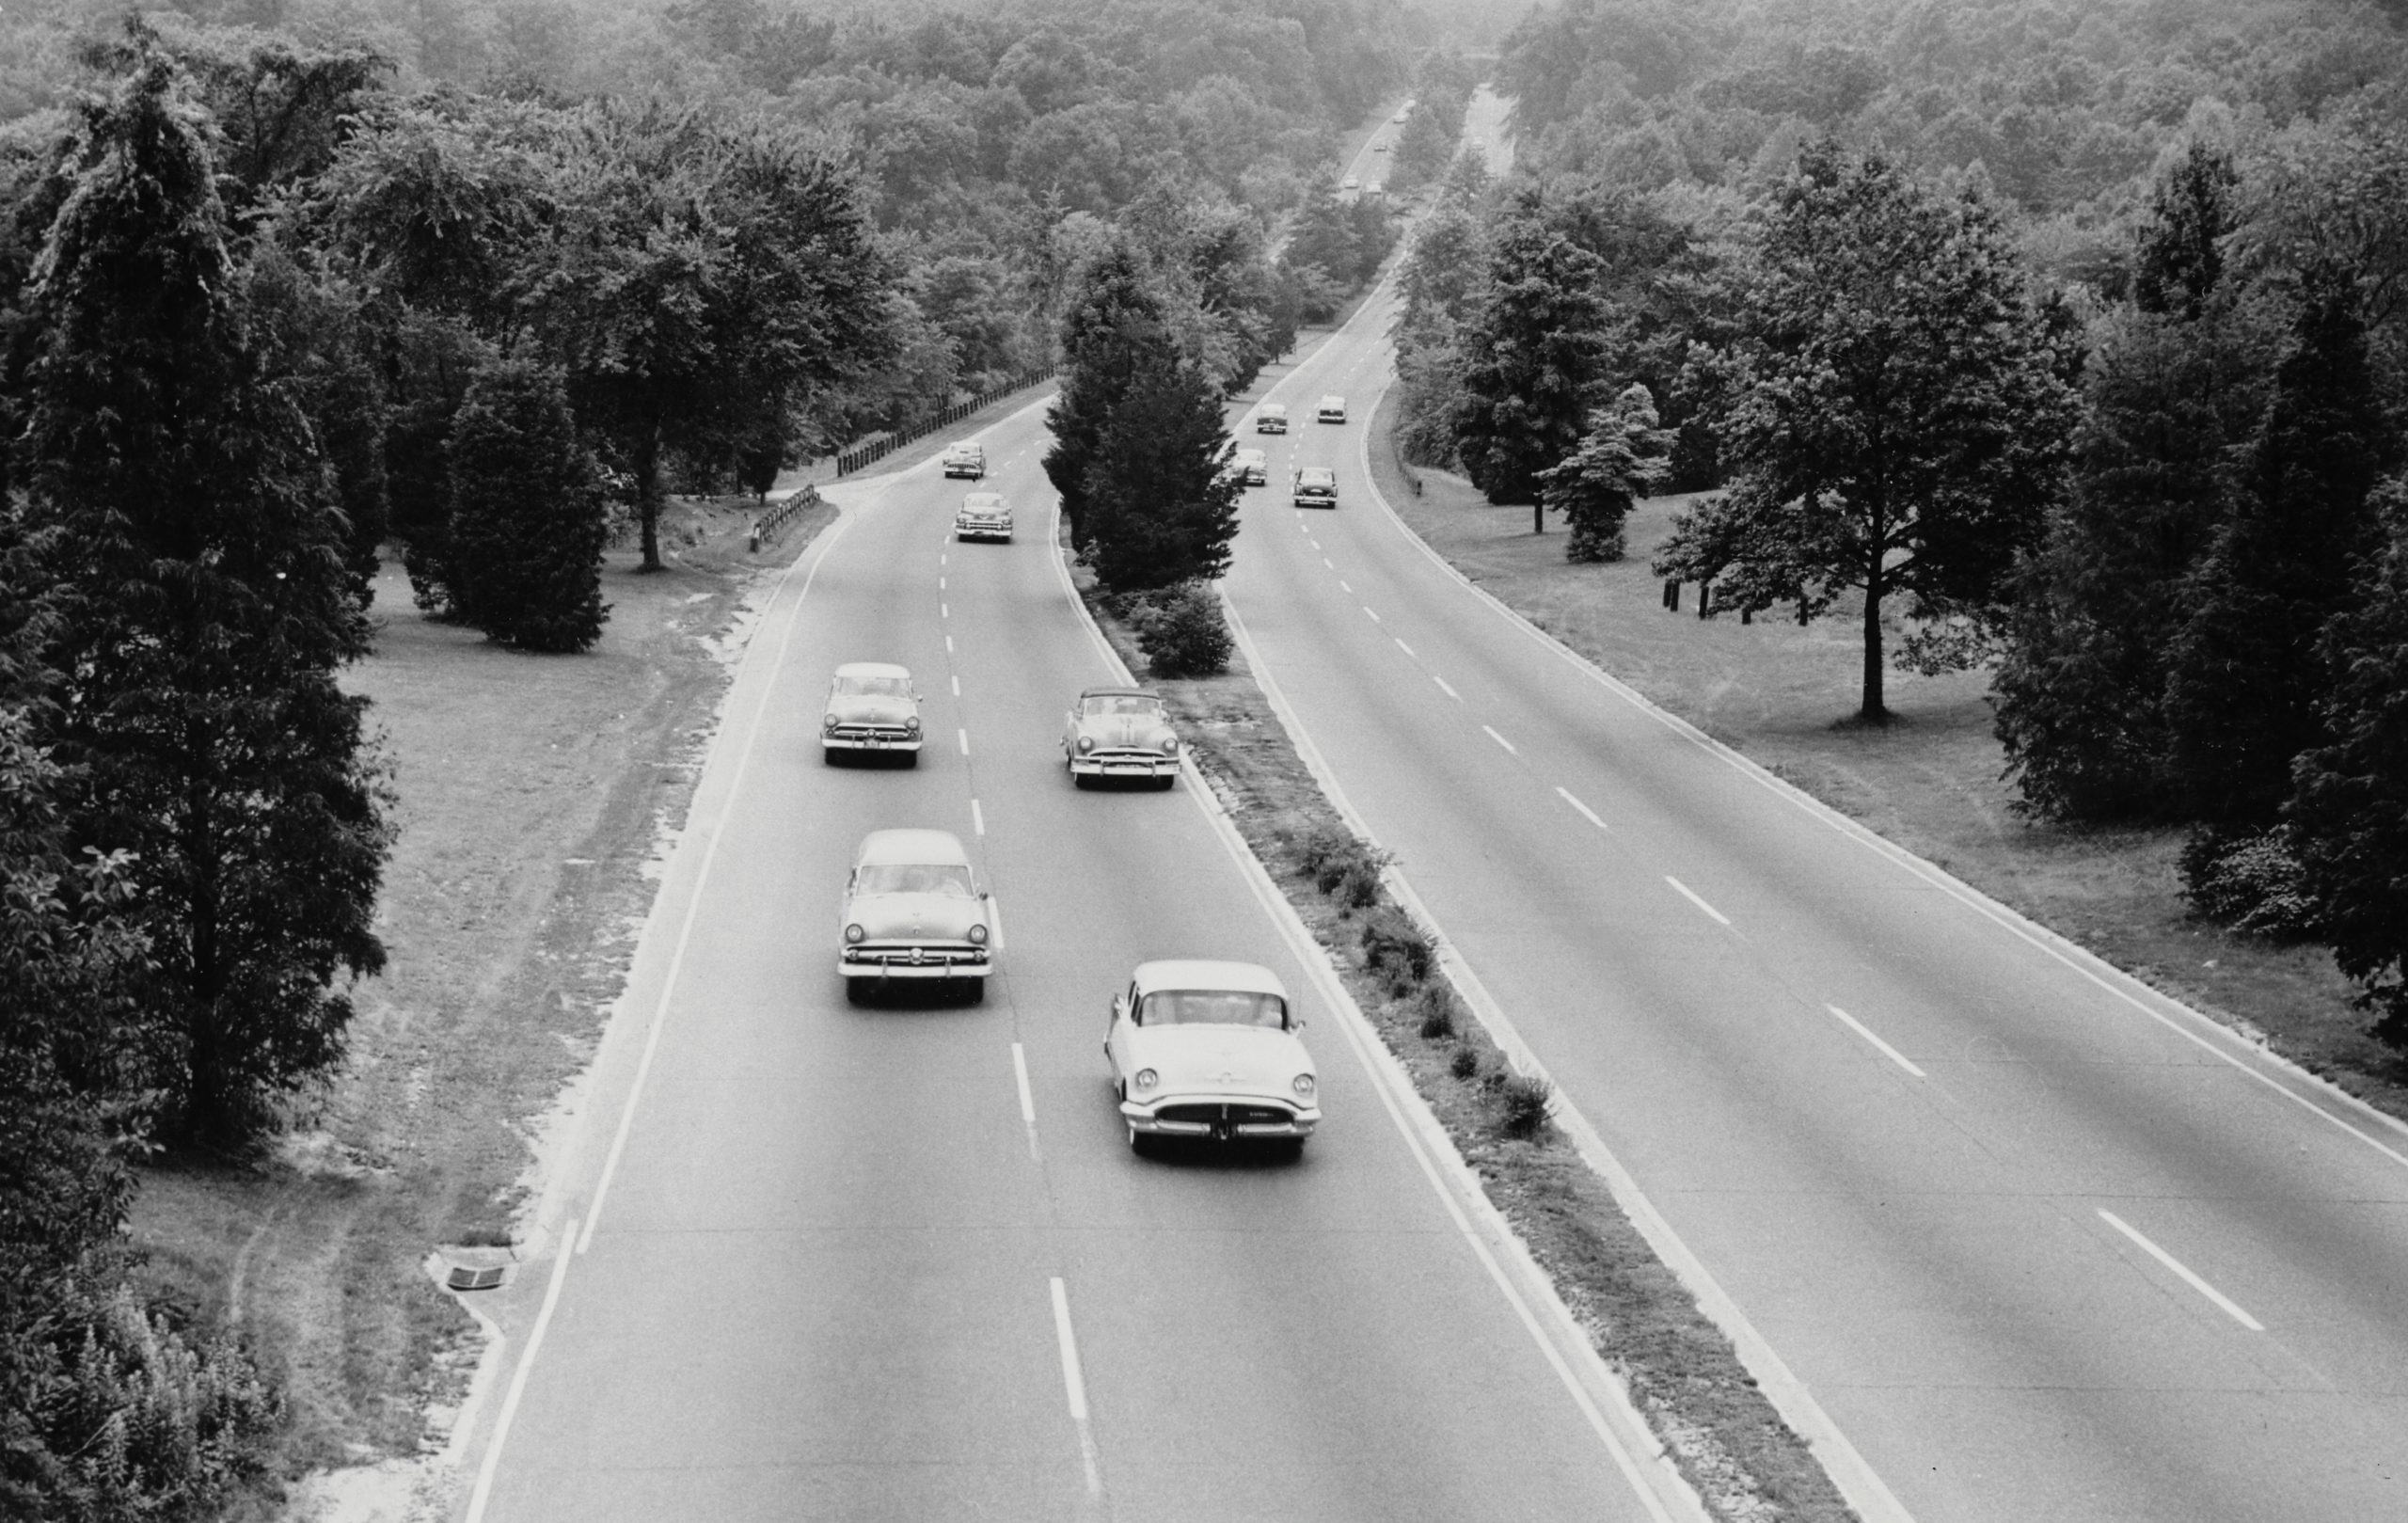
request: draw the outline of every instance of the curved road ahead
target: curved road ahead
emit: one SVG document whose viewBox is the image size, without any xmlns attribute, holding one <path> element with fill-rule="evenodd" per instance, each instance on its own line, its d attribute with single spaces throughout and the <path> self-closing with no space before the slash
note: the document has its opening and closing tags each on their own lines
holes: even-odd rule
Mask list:
<svg viewBox="0 0 2408 1523">
<path fill-rule="evenodd" d="M 1298 513 L 1277 492 L 1251 494 L 1228 593 L 1257 659 L 1363 824 L 1388 849 L 1455 950 L 1708 1275 L 1886 1485 L 1858 1480 L 1854 1495 L 1878 1515 L 2008 1523 L 2043 1519 L 2400 1520 L 2408 1505 L 2408 1129 L 2357 1106 L 1740 763 L 1521 626 L 1451 573 L 1374 500 L 1364 455 L 1370 406 L 1389 375 L 1387 293 L 1269 392 L 1301 420 L 1324 392 L 1348 396 L 1352 420 L 1270 439 L 1275 484 L 1296 463 L 1339 468 L 1339 510 Z"/>
<path fill-rule="evenodd" d="M 1634 1520 L 1679 1515 L 1636 1489 L 1590 1407 L 1601 1391 L 1543 1305 L 1517 1298 L 1460 1219 L 1460 1191 L 1296 957 L 1208 809 L 1187 793 L 1074 791 L 1056 741 L 1076 690 L 1114 675 L 1069 597 L 1049 534 L 1038 407 L 986 430 L 992 486 L 1018 500 L 1022 536 L 1010 546 L 952 544 L 946 531 L 965 487 L 924 467 L 832 490 L 846 511 L 788 575 L 753 634 L 585 1111 L 589 1143 L 562 1165 L 547 1215 L 570 1235 L 513 1370 L 468 1516 L 516 1523 L 821 1518 L 929 1523 L 949 1519 Z M 1298 1165 L 1135 1158 L 1124 1140 L 1101 1051 L 1109 997 L 1139 960 L 1185 954 L 1267 962 L 1302 1000 L 1329 1118 Z M 904 824 L 951 829 L 971 844 L 1003 914 L 1000 971 L 982 1007 L 849 1007 L 834 969 L 837 892 L 863 833 Z M 831 668 L 865 658 L 908 663 L 926 697 L 927 751 L 913 771 L 823 767 L 816 732 Z"/>
</svg>

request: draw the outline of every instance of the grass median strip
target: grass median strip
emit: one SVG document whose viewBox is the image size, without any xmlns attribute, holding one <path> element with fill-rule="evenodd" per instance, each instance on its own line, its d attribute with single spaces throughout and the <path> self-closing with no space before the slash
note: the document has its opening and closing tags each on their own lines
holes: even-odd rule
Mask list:
<svg viewBox="0 0 2408 1523">
<path fill-rule="evenodd" d="M 1314 934 L 1497 1206 L 1513 1224 L 1717 1517 L 1737 1520 L 1795 1519 L 1830 1523 L 1854 1516 L 1802 1439 L 1783 1423 L 1722 1336 L 1624 1215 L 1608 1188 L 1547 1118 L 1551 1096 L 1544 1081 L 1519 1076 L 1442 976 L 1433 941 L 1382 884 L 1382 855 L 1352 833 L 1316 783 L 1259 687 L 1242 667 L 1213 677 L 1149 680 L 1171 709 L 1192 758 L 1253 850 Z M 1089 609 L 1133 672 L 1147 666 L 1133 631 L 1113 617 L 1084 568 L 1073 573 Z"/>
</svg>

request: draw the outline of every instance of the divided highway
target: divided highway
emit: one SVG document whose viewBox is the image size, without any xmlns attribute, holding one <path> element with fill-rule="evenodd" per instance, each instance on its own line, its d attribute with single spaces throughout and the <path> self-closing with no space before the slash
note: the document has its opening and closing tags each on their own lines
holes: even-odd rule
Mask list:
<svg viewBox="0 0 2408 1523">
<path fill-rule="evenodd" d="M 1632 1520 L 1669 1515 L 1640 1492 L 1467 1233 L 1203 808 L 1183 793 L 1074 791 L 1056 745 L 1070 698 L 1112 674 L 1068 597 L 1049 538 L 1041 410 L 1031 407 L 982 435 L 994 472 L 984 484 L 942 481 L 928 466 L 834 489 L 845 512 L 781 585 L 756 628 L 583 1116 L 587 1142 L 565 1156 L 543 1214 L 562 1235 L 539 1312 L 516 1341 L 468 1516 L 478 1523 L 961 1519 Z M 1277 970 L 1307 1015 L 1328 1118 L 1299 1164 L 1137 1159 L 1125 1142 L 1101 1053 L 1109 997 L 1139 960 L 1181 955 L 1246 959 Z M 850 1007 L 834 970 L 839 887 L 862 834 L 887 826 L 942 827 L 969 842 L 1002 912 L 998 970 L 978 1007 Z M 816 734 L 830 670 L 869 658 L 909 664 L 925 697 L 926 748 L 916 769 L 823 767 Z M 950 515 L 973 484 L 1015 499 L 1021 537 L 1009 546 L 952 544 Z"/>
<path fill-rule="evenodd" d="M 1271 448 L 1274 491 L 1250 493 L 1228 595 L 1259 663 L 1362 822 L 1387 849 L 1465 963 L 1690 1251 L 1880 1479 L 1853 1488 L 1874 1515 L 1936 1520 L 2122 1519 L 2398 1520 L 2408 1506 L 2408 1131 L 2334 1094 L 1734 760 L 1517 624 L 1457 578 L 1374 500 L 1364 452 L 1372 403 L 1388 379 L 1386 293 L 1269 393 L 1301 420 Z M 1299 513 L 1275 487 L 1298 463 L 1339 468 L 1339 508 Z M 1322 394 L 1350 399 L 1344 428 L 1308 421 Z"/>
</svg>

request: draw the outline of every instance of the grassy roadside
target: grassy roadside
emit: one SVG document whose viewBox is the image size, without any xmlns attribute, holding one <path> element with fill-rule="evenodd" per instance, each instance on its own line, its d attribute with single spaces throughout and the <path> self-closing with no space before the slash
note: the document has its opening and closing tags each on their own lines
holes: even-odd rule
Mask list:
<svg viewBox="0 0 2408 1523">
<path fill-rule="evenodd" d="M 398 838 L 378 912 L 389 969 L 359 988 L 348 1061 L 289 1136 L 258 1161 L 149 1169 L 136 1200 L 132 1230 L 154 1285 L 200 1322 L 238 1331 L 286 1393 L 293 1419 L 281 1452 L 281 1475 L 437 1451 L 481 1344 L 473 1322 L 429 1278 L 427 1257 L 438 1245 L 509 1245 L 533 1160 L 531 1128 L 594 1049 L 654 891 L 650 858 L 683 817 L 729 670 L 721 650 L 759 569 L 785 564 L 834 515 L 825 504 L 807 510 L 759 555 L 747 553 L 750 499 L 673 502 L 661 530 L 666 572 L 637 575 L 633 551 L 611 550 L 603 580 L 611 618 L 595 651 L 577 658 L 516 655 L 418 612 L 397 566 L 378 579 L 376 652 L 346 675 L 346 687 L 372 697 L 394 790 Z"/>
<path fill-rule="evenodd" d="M 1494 508 L 1458 476 L 1417 468 L 1418 496 L 1391 449 L 1393 392 L 1374 411 L 1370 454 L 1378 489 L 1423 539 L 1482 588 L 1656 703 L 1814 796 L 2009 906 L 2394 1116 L 2408 1118 L 2408 1058 L 2373 1041 L 2327 951 L 2233 934 L 2192 917 L 2179 893 L 2179 830 L 2070 828 L 2021 820 L 2013 812 L 1982 673 L 1889 676 L 1888 699 L 1899 722 L 1877 731 L 1843 722 L 1855 710 L 1861 660 L 1856 616 L 1846 607 L 1808 628 L 1771 615 L 1745 627 L 1735 618 L 1696 619 L 1693 587 L 1677 613 L 1665 611 L 1647 563 L 1686 498 L 1642 501 L 1628 523 L 1626 561 L 1603 566 L 1568 564 L 1560 527 L 1534 536 L 1529 508 Z"/>
<path fill-rule="evenodd" d="M 1171 708 L 1194 759 L 1244 838 L 1333 960 L 1349 988 L 1498 1207 L 1525 1241 L 1716 1516 L 1735 1520 L 1791 1519 L 1828 1523 L 1854 1517 L 1803 1441 L 1784 1424 L 1718 1330 L 1657 1258 L 1568 1140 L 1545 1120 L 1545 1092 L 1519 1079 L 1436 970 L 1432 945 L 1379 885 L 1379 861 L 1351 835 L 1238 657 L 1230 673 L 1209 678 L 1149 680 Z M 1091 573 L 1074 567 L 1074 579 L 1105 633 L 1133 672 L 1146 669 L 1133 634 L 1096 596 Z"/>
</svg>

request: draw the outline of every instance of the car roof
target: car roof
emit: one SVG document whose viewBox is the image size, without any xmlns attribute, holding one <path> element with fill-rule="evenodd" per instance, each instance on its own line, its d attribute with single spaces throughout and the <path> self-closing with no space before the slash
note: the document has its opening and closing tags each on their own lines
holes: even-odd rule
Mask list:
<svg viewBox="0 0 2408 1523">
<path fill-rule="evenodd" d="M 1159 701 L 1159 695 L 1147 690 L 1127 686 L 1100 686 L 1083 689 L 1079 696 L 1082 702 L 1089 698 L 1103 696 L 1134 696 Z"/>
<path fill-rule="evenodd" d="M 1242 447 L 1235 452 L 1239 457 L 1261 456 L 1264 452 L 1260 448 Z"/>
<path fill-rule="evenodd" d="M 1223 991 L 1276 994 L 1285 1000 L 1288 993 L 1275 974 L 1260 965 L 1239 961 L 1205 960 L 1161 960 L 1143 962 L 1134 970 L 1133 981 L 1140 994 L 1164 990 Z"/>
<path fill-rule="evenodd" d="M 841 663 L 835 670 L 835 676 L 909 678 L 909 669 L 897 663 L 865 662 Z"/>
<path fill-rule="evenodd" d="M 983 445 L 976 441 L 961 441 L 949 446 L 948 453 L 975 452 L 983 453 Z"/>
<path fill-rule="evenodd" d="M 856 857 L 856 864 L 969 865 L 968 857 L 958 838 L 950 832 L 929 829 L 890 829 L 872 832 L 864 837 Z"/>
<path fill-rule="evenodd" d="M 1334 477 L 1334 471 L 1332 468 L 1313 466 L 1297 467 L 1299 476 L 1323 477 Z"/>
</svg>

